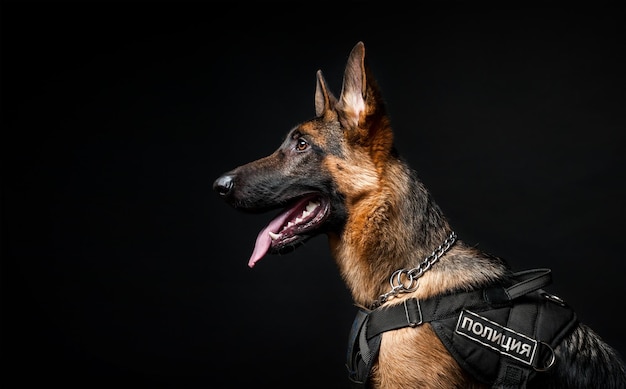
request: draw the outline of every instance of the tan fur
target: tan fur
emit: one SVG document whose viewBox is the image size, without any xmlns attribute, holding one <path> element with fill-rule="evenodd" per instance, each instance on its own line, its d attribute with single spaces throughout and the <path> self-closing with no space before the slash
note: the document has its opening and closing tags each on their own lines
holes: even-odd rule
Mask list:
<svg viewBox="0 0 626 389">
<path fill-rule="evenodd" d="M 369 265 L 373 262 L 367 258 L 393 258 L 402 255 L 407 255 L 410 249 L 408 233 L 404 227 L 403 218 L 409 216 L 397 213 L 397 204 L 402 201 L 400 191 L 394 189 L 398 185 L 402 185 L 409 178 L 399 172 L 398 166 L 387 169 L 389 176 L 376 176 L 376 184 L 364 195 L 361 191 L 357 197 L 348 197 L 347 201 L 350 205 L 347 226 L 340 240 L 330 244 L 340 271 L 344 279 L 348 285 L 357 304 L 367 306 L 377 297 L 389 288 L 387 281 L 392 272 L 396 270 L 394 262 L 382 262 L 377 266 L 383 266 L 381 277 L 371 277 L 375 270 Z M 393 235 L 395 239 L 385 239 Z M 394 181 L 396 185 L 389 185 Z M 359 169 L 355 165 L 354 170 Z"/>
<path fill-rule="evenodd" d="M 347 201 L 350 206 L 358 206 L 358 200 L 360 200 L 367 194 L 375 190 L 379 184 L 379 177 L 377 173 L 375 165 L 371 162 L 367 154 L 361 151 L 348 152 L 347 159 L 330 156 L 324 161 L 324 164 L 334 177 L 340 179 L 338 189 L 346 195 Z"/>
<path fill-rule="evenodd" d="M 463 372 L 441 343 L 428 324 L 414 328 L 406 328 L 388 332 L 383 337 L 379 357 L 379 363 L 373 370 L 372 386 L 379 388 L 430 388 L 434 389 L 449 388 L 482 388 L 487 386 L 473 384 Z"/>
</svg>

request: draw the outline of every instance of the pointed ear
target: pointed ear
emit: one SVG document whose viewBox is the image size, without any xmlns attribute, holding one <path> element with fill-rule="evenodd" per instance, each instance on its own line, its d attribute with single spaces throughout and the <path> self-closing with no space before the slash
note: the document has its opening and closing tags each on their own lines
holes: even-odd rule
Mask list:
<svg viewBox="0 0 626 389">
<path fill-rule="evenodd" d="M 352 50 L 349 56 L 345 70 L 342 89 L 337 108 L 340 113 L 342 124 L 348 128 L 354 128 L 358 126 L 362 114 L 366 108 L 366 97 L 367 86 L 366 71 L 364 59 L 365 55 L 365 50 L 363 42 L 358 42 Z"/>
<path fill-rule="evenodd" d="M 329 110 L 333 109 L 337 101 L 335 97 L 330 91 L 321 71 L 322 70 L 318 70 L 316 74 L 317 82 L 316 81 L 315 102 L 315 106 L 316 116 L 319 117 Z"/>
</svg>

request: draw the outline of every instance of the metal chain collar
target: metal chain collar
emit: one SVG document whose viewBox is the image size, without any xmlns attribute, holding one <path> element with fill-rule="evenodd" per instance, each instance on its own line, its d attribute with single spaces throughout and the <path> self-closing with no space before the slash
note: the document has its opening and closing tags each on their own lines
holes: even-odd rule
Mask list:
<svg viewBox="0 0 626 389">
<path fill-rule="evenodd" d="M 393 297 L 401 293 L 408 293 L 416 290 L 418 286 L 418 279 L 438 261 L 441 256 L 453 245 L 457 237 L 456 233 L 453 231 L 440 246 L 439 246 L 415 268 L 409 269 L 399 269 L 392 273 L 389 282 L 391 287 L 390 291 L 381 295 L 372 305 L 372 309 L 375 309 Z"/>
</svg>

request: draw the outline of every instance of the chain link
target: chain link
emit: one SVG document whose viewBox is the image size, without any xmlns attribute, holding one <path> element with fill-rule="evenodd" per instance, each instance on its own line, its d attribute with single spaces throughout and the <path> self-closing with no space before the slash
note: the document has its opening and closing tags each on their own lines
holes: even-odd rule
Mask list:
<svg viewBox="0 0 626 389">
<path fill-rule="evenodd" d="M 410 269 L 400 269 L 393 272 L 389 280 L 391 288 L 389 292 L 382 294 L 372 305 L 372 309 L 375 309 L 393 297 L 401 293 L 408 293 L 416 290 L 418 286 L 418 279 L 438 261 L 441 256 L 453 245 L 457 237 L 456 233 L 453 231 L 440 246 L 437 247 L 429 256 L 422 260 L 417 267 Z"/>
</svg>

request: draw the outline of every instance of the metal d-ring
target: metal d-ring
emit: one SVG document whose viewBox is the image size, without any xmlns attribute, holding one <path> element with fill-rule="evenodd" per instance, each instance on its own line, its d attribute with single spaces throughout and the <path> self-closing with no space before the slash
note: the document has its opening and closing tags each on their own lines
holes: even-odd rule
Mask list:
<svg viewBox="0 0 626 389">
<path fill-rule="evenodd" d="M 549 349 L 551 353 L 551 357 L 547 365 L 547 366 L 542 367 L 540 368 L 533 366 L 534 370 L 539 372 L 543 372 L 549 370 L 554 364 L 556 360 L 556 358 L 554 350 L 546 343 L 542 341 L 538 342 L 544 345 Z"/>
<path fill-rule="evenodd" d="M 395 271 L 391 276 L 389 281 L 392 288 L 392 290 L 400 290 L 405 292 L 409 292 L 414 291 L 417 287 L 417 280 L 410 272 L 405 269 L 401 269 Z M 403 273 L 408 281 L 408 286 L 406 286 L 402 279 Z M 395 280 L 395 285 L 393 284 Z"/>
</svg>

